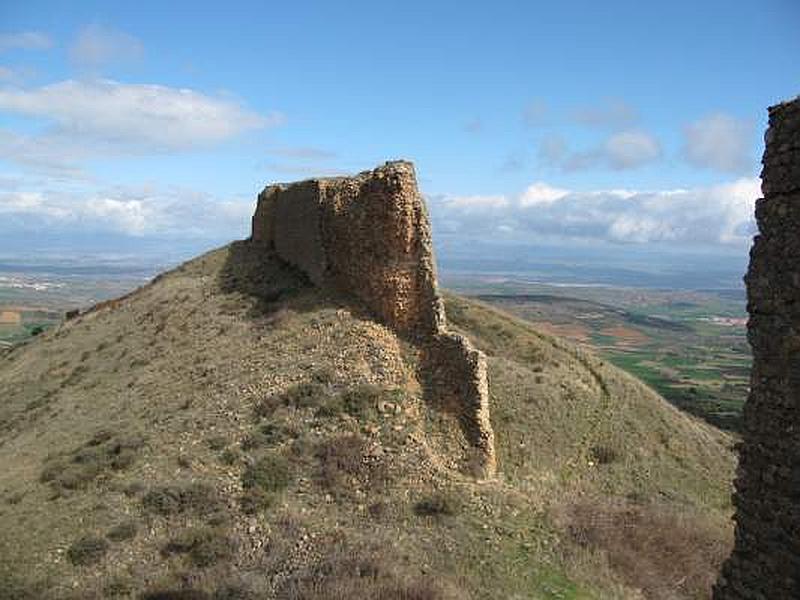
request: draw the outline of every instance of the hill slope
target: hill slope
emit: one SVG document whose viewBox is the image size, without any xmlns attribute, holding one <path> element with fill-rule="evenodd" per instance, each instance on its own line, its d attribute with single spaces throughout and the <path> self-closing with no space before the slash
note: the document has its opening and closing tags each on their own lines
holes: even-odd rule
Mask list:
<svg viewBox="0 0 800 600">
<path fill-rule="evenodd" d="M 734 463 L 728 436 L 680 413 L 639 382 L 590 355 L 487 306 L 455 297 L 446 298 L 449 321 L 489 355 L 492 418 L 497 438 L 499 477 L 478 483 L 459 468 L 467 445 L 457 423 L 423 403 L 417 373 L 419 351 L 330 291 L 317 289 L 266 252 L 241 241 L 189 262 L 125 298 L 100 306 L 0 358 L 0 598 L 347 598 L 414 599 L 459 598 L 703 598 L 729 545 L 729 495 Z"/>
</svg>

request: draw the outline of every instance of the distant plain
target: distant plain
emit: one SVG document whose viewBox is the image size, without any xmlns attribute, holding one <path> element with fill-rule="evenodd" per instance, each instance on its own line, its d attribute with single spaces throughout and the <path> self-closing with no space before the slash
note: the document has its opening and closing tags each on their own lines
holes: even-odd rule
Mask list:
<svg viewBox="0 0 800 600">
<path fill-rule="evenodd" d="M 539 329 L 590 347 L 601 356 L 640 379 L 678 407 L 724 429 L 736 432 L 749 387 L 750 352 L 746 336 L 746 308 L 744 290 L 733 289 L 682 290 L 624 287 L 607 285 L 532 283 L 521 278 L 480 274 L 447 277 L 448 287 L 461 294 L 478 298 L 534 323 Z"/>
</svg>

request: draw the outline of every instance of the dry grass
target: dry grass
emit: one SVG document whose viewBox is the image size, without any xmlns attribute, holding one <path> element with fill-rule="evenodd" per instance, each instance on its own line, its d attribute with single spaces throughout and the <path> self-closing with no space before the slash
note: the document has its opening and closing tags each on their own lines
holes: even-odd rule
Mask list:
<svg viewBox="0 0 800 600">
<path fill-rule="evenodd" d="M 654 553 L 692 515 L 684 529 L 710 532 L 674 545 L 675 562 L 689 560 L 683 548 L 698 544 L 695 583 L 714 569 L 716 552 L 702 540 L 725 538 L 732 459 L 724 436 L 681 415 L 636 382 L 578 350 L 501 313 L 461 299 L 448 298 L 448 318 L 489 355 L 490 387 L 501 479 L 475 483 L 458 470 L 465 453 L 458 423 L 423 402 L 415 345 L 399 339 L 331 291 L 317 290 L 262 249 L 237 244 L 193 260 L 128 297 L 79 316 L 0 359 L 0 525 L 0 590 L 14 598 L 97 597 L 228 600 L 248 598 L 372 598 L 376 599 L 523 598 L 601 599 L 635 597 L 630 571 L 653 572 L 647 579 L 673 581 Z M 626 531 L 614 547 L 634 538 L 646 566 L 631 567 L 624 553 L 600 545 L 602 526 L 560 530 L 551 520 L 577 497 L 601 497 L 611 505 L 633 496 L 649 507 L 659 498 L 673 521 L 643 514 L 630 521 L 637 532 L 627 532 L 613 510 L 600 519 Z M 60 550 L 97 531 L 111 540 L 101 561 L 77 569 Z M 608 555 L 604 565 L 590 563 L 580 572 L 571 557 L 582 552 Z M 704 586 L 687 581 L 675 594 L 687 598 Z M 146 444 L 127 442 L 146 431 Z"/>
<path fill-rule="evenodd" d="M 76 490 L 86 488 L 91 482 L 113 471 L 121 471 L 130 467 L 136 459 L 139 451 L 145 443 L 141 436 L 116 435 L 104 430 L 97 433 L 85 444 L 64 455 L 47 456 L 45 466 L 40 475 L 40 481 L 48 483 L 58 495 L 65 490 Z"/>
<path fill-rule="evenodd" d="M 278 592 L 278 597 L 288 600 L 350 600 L 356 598 L 364 600 L 454 600 L 465 596 L 456 593 L 453 587 L 445 588 L 441 582 L 429 577 L 415 577 L 403 571 L 393 561 L 392 552 L 387 549 L 352 548 L 346 545 L 342 545 L 327 553 L 322 561 L 303 573 L 288 580 Z"/>
<path fill-rule="evenodd" d="M 369 455 L 369 443 L 363 438 L 355 433 L 328 439 L 317 447 L 315 455 L 319 462 L 319 481 L 324 488 L 338 498 L 350 498 L 359 487 L 370 487 L 374 492 L 386 483 L 389 478 L 389 474 L 385 464 Z"/>
<path fill-rule="evenodd" d="M 205 527 L 196 527 L 178 532 L 162 547 L 162 553 L 166 556 L 177 554 L 184 554 L 188 556 L 192 565 L 201 568 L 209 567 L 223 561 L 229 561 L 233 555 L 233 544 L 224 531 L 217 528 Z"/>
<path fill-rule="evenodd" d="M 703 516 L 688 510 L 662 504 L 639 505 L 623 501 L 613 502 L 606 498 L 597 498 L 592 501 L 587 500 L 568 508 L 568 531 L 572 540 L 580 546 L 603 550 L 612 569 L 621 576 L 629 586 L 643 590 L 647 598 L 658 600 L 677 598 L 708 598 L 720 565 L 730 552 L 731 540 L 717 529 L 709 526 Z"/>
</svg>

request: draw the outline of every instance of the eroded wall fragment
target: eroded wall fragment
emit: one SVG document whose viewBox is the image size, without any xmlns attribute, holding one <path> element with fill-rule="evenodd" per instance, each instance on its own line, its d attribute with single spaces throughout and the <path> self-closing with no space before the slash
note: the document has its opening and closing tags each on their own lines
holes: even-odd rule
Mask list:
<svg viewBox="0 0 800 600">
<path fill-rule="evenodd" d="M 743 432 L 734 499 L 736 529 L 734 551 L 725 564 L 714 592 L 715 600 L 754 599 L 800 599 L 800 98 L 770 108 L 762 175 L 762 198 L 756 202 L 756 218 L 759 230 L 751 250 L 749 267 L 746 279 L 749 311 L 748 336 L 753 352 L 750 393 L 744 409 Z"/>
</svg>

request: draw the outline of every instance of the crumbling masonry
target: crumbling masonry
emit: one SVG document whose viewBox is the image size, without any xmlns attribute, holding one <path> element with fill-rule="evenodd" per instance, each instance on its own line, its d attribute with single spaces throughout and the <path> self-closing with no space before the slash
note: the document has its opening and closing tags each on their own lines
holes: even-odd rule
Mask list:
<svg viewBox="0 0 800 600">
<path fill-rule="evenodd" d="M 314 284 L 332 286 L 356 297 L 381 321 L 402 336 L 415 342 L 422 348 L 424 375 L 436 403 L 457 413 L 472 449 L 471 464 L 481 477 L 492 476 L 495 468 L 494 440 L 489 415 L 486 357 L 461 336 L 448 331 L 443 304 L 438 292 L 429 221 L 424 202 L 417 188 L 413 164 L 399 160 L 352 177 L 336 177 L 269 186 L 260 194 L 252 225 L 252 241 L 270 245 L 282 259 L 302 269 Z"/>
<path fill-rule="evenodd" d="M 723 570 L 713 594 L 716 600 L 765 599 L 800 599 L 800 102 L 799 98 L 770 108 L 762 175 L 762 198 L 756 202 L 756 215 L 759 231 L 751 250 L 749 270 L 746 277 L 749 315 L 748 334 L 753 353 L 750 394 L 744 409 L 744 426 L 735 496 L 736 520 L 735 547 Z"/>
</svg>

